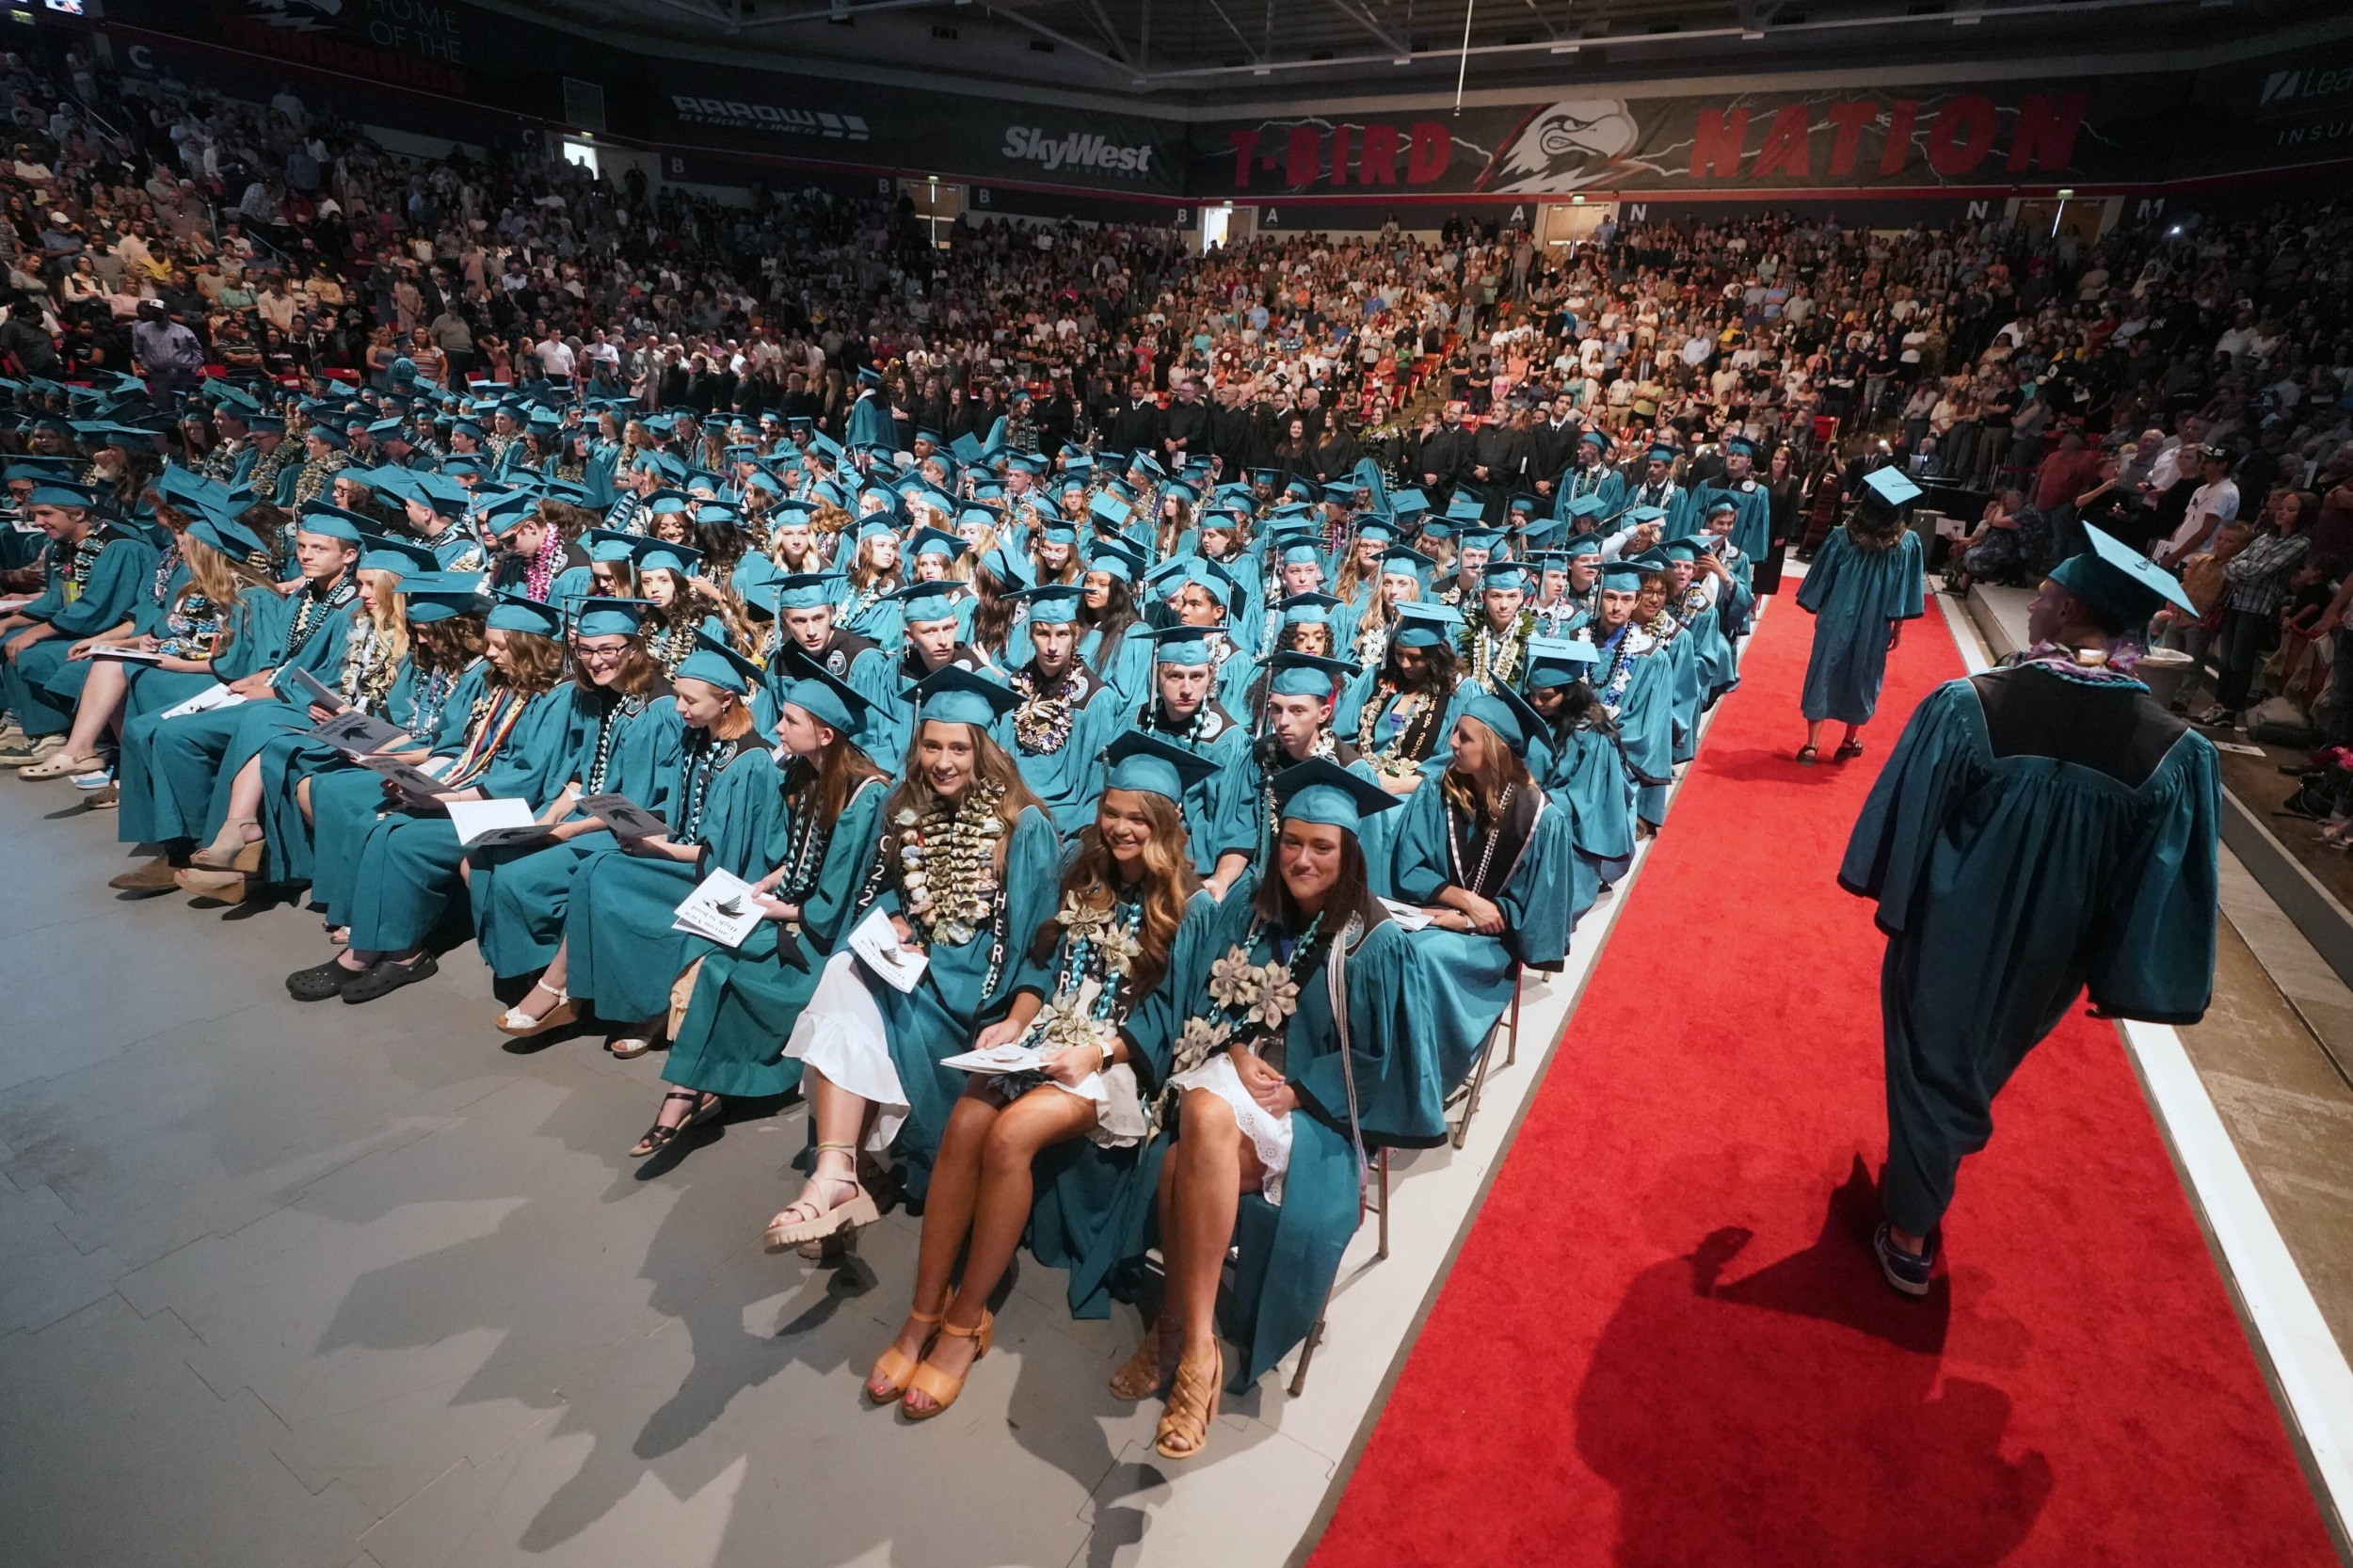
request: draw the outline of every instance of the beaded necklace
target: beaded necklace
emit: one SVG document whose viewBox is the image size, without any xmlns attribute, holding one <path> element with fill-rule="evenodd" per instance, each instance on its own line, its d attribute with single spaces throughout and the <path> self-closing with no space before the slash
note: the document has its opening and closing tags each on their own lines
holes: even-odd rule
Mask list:
<svg viewBox="0 0 2353 1568">
<path fill-rule="evenodd" d="M 1456 885 L 1476 895 L 1484 896 L 1485 880 L 1517 792 L 1516 782 L 1505 785 L 1496 804 L 1474 872 L 1466 878 L 1464 873 L 1466 857 L 1462 835 L 1475 824 L 1471 814 L 1458 807 L 1449 808 L 1457 820 L 1457 831 L 1449 833 L 1449 852 Z"/>
<path fill-rule="evenodd" d="M 152 583 L 151 600 L 159 606 L 168 603 L 169 580 L 184 561 L 178 537 L 174 536 L 172 541 L 160 555 Z"/>
<path fill-rule="evenodd" d="M 688 655 L 694 651 L 698 629 L 697 623 L 690 616 L 682 618 L 675 625 L 656 630 L 648 639 L 648 651 L 665 677 L 673 676 Z"/>
<path fill-rule="evenodd" d="M 356 635 L 347 635 L 339 687 L 345 700 L 365 712 L 376 712 L 397 676 L 397 661 L 389 658 L 389 640 L 371 616 L 362 621 Z"/>
<path fill-rule="evenodd" d="M 808 809 L 795 803 L 799 792 L 791 788 L 789 779 L 779 784 L 785 791 L 791 824 L 783 864 L 790 868 L 776 893 L 780 902 L 801 904 L 814 889 L 829 845 L 834 824 L 817 808 L 816 776 L 811 772 L 801 787 L 808 792 Z M 862 780 L 858 790 L 878 786 L 878 780 Z"/>
<path fill-rule="evenodd" d="M 1059 752 L 1072 733 L 1078 698 L 1084 693 L 1085 683 L 1079 672 L 1081 667 L 1076 660 L 1052 695 L 1042 694 L 1029 665 L 1011 674 L 1008 684 L 1025 699 L 1014 715 L 1014 733 L 1022 751 L 1034 756 Z"/>
<path fill-rule="evenodd" d="M 298 596 L 296 610 L 288 627 L 285 647 L 285 660 L 291 662 L 324 625 L 333 610 L 352 601 L 357 596 L 356 583 L 352 574 L 346 573 L 338 577 L 326 593 L 320 593 L 315 584 L 307 584 Z"/>
<path fill-rule="evenodd" d="M 110 541 L 94 532 L 76 543 L 73 559 L 69 563 L 63 595 L 68 603 L 76 602 L 86 590 L 97 559 Z"/>
<path fill-rule="evenodd" d="M 1387 744 L 1369 750 L 1368 759 L 1376 771 L 1389 776 L 1403 776 L 1417 770 L 1419 759 L 1414 753 L 1422 748 L 1423 734 L 1441 711 L 1430 693 L 1401 693 L 1395 682 L 1385 677 L 1377 681 L 1358 715 L 1358 745 L 1371 740 L 1384 713 L 1385 704 L 1395 701 L 1386 711 L 1397 726 Z"/>
<path fill-rule="evenodd" d="M 461 677 L 484 661 L 478 657 L 461 668 L 428 672 L 417 682 L 413 715 L 409 728 L 412 734 L 425 734 L 438 729 L 442 713 Z"/>
<path fill-rule="evenodd" d="M 598 734 L 589 769 L 584 783 L 586 793 L 602 793 L 618 731 L 618 723 L 626 705 L 618 696 L 608 692 L 609 703 L 600 716 Z"/>
<path fill-rule="evenodd" d="M 672 841 L 683 842 L 696 840 L 712 780 L 742 753 L 739 740 L 715 740 L 707 729 L 689 729 L 681 759 L 680 794 L 684 803 Z"/>
</svg>

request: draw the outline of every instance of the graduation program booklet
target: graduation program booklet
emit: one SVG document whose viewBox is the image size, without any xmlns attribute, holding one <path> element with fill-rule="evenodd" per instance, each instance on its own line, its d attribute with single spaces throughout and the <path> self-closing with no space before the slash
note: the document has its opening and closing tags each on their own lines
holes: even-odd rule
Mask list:
<svg viewBox="0 0 2353 1568">
<path fill-rule="evenodd" d="M 661 817 L 641 808 L 622 794 L 601 793 L 584 798 L 577 803 L 579 810 L 600 821 L 618 837 L 635 840 L 665 835 L 669 828 Z"/>
<path fill-rule="evenodd" d="M 216 684 L 201 691 L 182 702 L 163 712 L 158 717 L 168 720 L 185 716 L 214 709 L 242 704 L 248 699 L 224 684 Z"/>
<path fill-rule="evenodd" d="M 336 714 L 312 728 L 312 737 L 353 757 L 360 757 L 378 752 L 409 739 L 406 732 L 386 722 L 351 708 Z"/>
<path fill-rule="evenodd" d="M 538 824 L 528 802 L 520 798 L 500 798 L 478 801 L 452 801 L 445 805 L 462 848 L 469 848 L 544 839 L 547 830 Z"/>
<path fill-rule="evenodd" d="M 165 655 L 159 651 L 144 649 L 134 644 L 97 644 L 90 648 L 89 657 L 93 659 L 107 659 L 124 663 L 150 664 L 159 664 Z"/>
<path fill-rule="evenodd" d="M 1040 1071 L 1048 1050 L 1022 1041 L 1016 1041 L 984 1050 L 975 1049 L 942 1059 L 942 1065 L 973 1074 L 990 1076 Z"/>
<path fill-rule="evenodd" d="M 282 671 L 279 682 L 294 699 L 325 708 L 332 712 L 342 712 L 350 707 L 341 693 L 320 681 L 307 670 L 294 668 Z"/>
<path fill-rule="evenodd" d="M 1418 906 L 1384 898 L 1380 901 L 1395 924 L 1408 932 L 1423 929 L 1433 924 L 1431 918 Z"/>
<path fill-rule="evenodd" d="M 877 907 L 849 935 L 849 945 L 872 973 L 904 993 L 911 992 L 928 966 L 928 955 L 920 951 L 902 947 L 888 913 Z"/>
<path fill-rule="evenodd" d="M 379 754 L 355 756 L 354 761 L 384 776 L 387 780 L 420 804 L 440 804 L 436 797 L 449 788 L 442 782 L 411 764 L 394 758 Z"/>
<path fill-rule="evenodd" d="M 704 937 L 732 949 L 739 947 L 765 916 L 754 901 L 753 886 L 722 869 L 713 871 L 674 911 L 673 928 Z"/>
</svg>

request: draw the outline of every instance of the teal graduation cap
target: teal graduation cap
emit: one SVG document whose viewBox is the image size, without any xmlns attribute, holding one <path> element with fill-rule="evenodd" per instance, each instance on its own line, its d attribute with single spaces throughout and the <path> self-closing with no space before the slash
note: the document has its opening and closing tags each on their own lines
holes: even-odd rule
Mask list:
<svg viewBox="0 0 2353 1568">
<path fill-rule="evenodd" d="M 500 596 L 486 614 L 486 629 L 529 633 L 552 639 L 562 633 L 564 616 L 560 607 L 510 593 Z"/>
<path fill-rule="evenodd" d="M 2099 528 L 2084 524 L 2092 550 L 2068 558 L 2050 572 L 2050 579 L 2074 596 L 2129 625 L 2144 622 L 2163 604 L 2171 604 L 2193 616 L 2200 614 L 2175 577 Z"/>
<path fill-rule="evenodd" d="M 1139 729 L 1130 728 L 1113 740 L 1101 755 L 1107 766 L 1105 788 L 1153 792 L 1174 803 L 1181 803 L 1185 790 L 1211 776 L 1220 765 L 1214 760 Z"/>
<path fill-rule="evenodd" d="M 1023 699 L 1010 689 L 957 664 L 949 664 L 920 680 L 912 690 L 919 703 L 919 720 L 966 724 L 985 728 L 1021 705 Z"/>
<path fill-rule="evenodd" d="M 1313 696 L 1329 702 L 1346 680 L 1357 674 L 1356 666 L 1349 662 L 1284 649 L 1261 661 L 1269 669 L 1269 694 L 1291 696 Z"/>
<path fill-rule="evenodd" d="M 1351 772 L 1326 758 L 1313 758 L 1285 770 L 1271 782 L 1283 819 L 1332 826 L 1356 833 L 1366 818 L 1398 807 L 1401 801 L 1381 785 Z"/>
<path fill-rule="evenodd" d="M 710 634 L 697 632 L 694 649 L 681 661 L 673 677 L 696 680 L 741 696 L 748 693 L 760 682 L 761 672 L 759 666 Z"/>
<path fill-rule="evenodd" d="M 1397 646 L 1418 648 L 1433 647 L 1450 636 L 1454 628 L 1462 623 L 1462 616 L 1450 607 L 1442 604 L 1405 600 L 1396 605 L 1397 630 L 1392 637 Z"/>
<path fill-rule="evenodd" d="M 1526 684 L 1532 689 L 1567 685 L 1584 679 L 1598 659 L 1599 651 L 1592 642 L 1576 639 L 1531 638 L 1527 648 Z"/>
<path fill-rule="evenodd" d="M 572 619 L 576 636 L 588 637 L 619 635 L 632 636 L 639 634 L 645 614 L 655 607 L 650 600 L 634 599 L 595 598 L 581 603 Z"/>
<path fill-rule="evenodd" d="M 799 708 L 823 723 L 853 738 L 861 734 L 872 704 L 832 674 L 795 643 L 788 642 L 774 667 L 787 679 L 776 696 L 779 703 Z"/>
</svg>

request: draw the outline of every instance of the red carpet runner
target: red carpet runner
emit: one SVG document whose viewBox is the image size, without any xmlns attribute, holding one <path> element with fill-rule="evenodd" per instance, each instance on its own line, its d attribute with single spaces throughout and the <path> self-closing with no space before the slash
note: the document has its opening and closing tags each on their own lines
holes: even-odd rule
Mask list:
<svg viewBox="0 0 2353 1568">
<path fill-rule="evenodd" d="M 1810 769 L 1793 764 L 1810 621 L 1785 595 L 1764 620 L 1739 691 L 1725 702 L 1524 1126 L 1312 1561 L 1319 1568 L 1529 1564 L 1823 1568 L 1968 1568 L 1993 1563 L 2318 1566 L 2337 1559 L 2114 1029 L 2076 1013 L 2031 1057 L 1998 1104 L 1993 1145 L 1966 1165 L 1945 1234 L 1950 1271 L 1925 1303 L 1905 1302 L 1882 1285 L 1865 1250 L 1884 1136 L 1877 997 L 1881 939 L 1833 874 L 1868 786 L 1918 699 L 1961 666 L 1936 612 L 1909 627 L 1861 761 Z"/>
</svg>

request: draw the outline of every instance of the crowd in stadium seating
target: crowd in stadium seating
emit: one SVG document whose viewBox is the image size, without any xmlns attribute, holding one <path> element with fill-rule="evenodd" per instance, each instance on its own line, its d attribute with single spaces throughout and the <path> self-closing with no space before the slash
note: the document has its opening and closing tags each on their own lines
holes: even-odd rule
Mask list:
<svg viewBox="0 0 2353 1568">
<path fill-rule="evenodd" d="M 907 204 L 810 186 L 729 201 L 529 155 L 404 157 L 285 91 L 267 104 L 130 91 L 88 59 L 15 59 L 7 193 L 7 516 L 0 520 L 0 766 L 81 792 L 152 856 L 115 886 L 316 908 L 327 934 L 285 984 L 302 1000 L 364 1003 L 426 979 L 469 937 L 512 1003 L 488 1024 L 525 1036 L 596 1019 L 616 1057 L 664 1048 L 667 1091 L 633 1155 L 684 1155 L 696 1124 L 807 1098 L 809 1179 L 767 1242 L 817 1252 L 902 1195 L 926 1205 L 908 1319 L 868 1384 L 919 1419 L 947 1407 L 990 1338 L 986 1299 L 1019 1244 L 1069 1273 L 1072 1311 L 1101 1316 L 1160 1249 L 1162 1304 L 1117 1392 L 1167 1398 L 1159 1451 L 1201 1452 L 1224 1386 L 1254 1380 L 1307 1337 L 1356 1218 L 1369 1151 L 1436 1142 L 1528 967 L 1548 968 L 1668 815 L 1669 793 L 1790 550 L 1816 565 L 1807 608 L 1879 658 L 1903 591 L 1851 588 L 1882 553 L 1920 580 L 1904 476 L 1960 517 L 1949 582 L 2032 583 L 2100 530 L 2176 568 L 2201 615 L 2165 610 L 2140 641 L 2215 659 L 2214 723 L 2273 703 L 2353 739 L 2353 714 L 2319 701 L 2353 578 L 2353 352 L 2346 213 L 2322 202 L 2059 240 L 2000 221 L 1883 231 L 1782 213 L 1598 230 L 1573 248 L 1454 216 L 1440 232 L 1274 233 L 1197 255 L 1176 231 L 1000 221 L 933 233 Z M 1226 1368 L 1212 1325 L 1228 1246 L 1243 1259 Z M 1867 718 L 1879 665 L 1863 660 L 1822 712 Z"/>
</svg>

